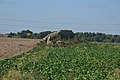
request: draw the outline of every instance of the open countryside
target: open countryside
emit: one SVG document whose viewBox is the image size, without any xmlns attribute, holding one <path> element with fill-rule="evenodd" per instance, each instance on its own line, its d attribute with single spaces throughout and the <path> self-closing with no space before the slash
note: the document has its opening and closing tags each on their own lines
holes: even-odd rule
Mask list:
<svg viewBox="0 0 120 80">
<path fill-rule="evenodd" d="M 119 35 L 108 35 L 101 33 L 73 33 L 72 30 L 62 30 L 54 32 L 50 32 L 48 31 L 42 32 L 39 34 L 35 33 L 40 36 L 36 40 L 36 36 L 31 36 L 35 34 L 32 31 L 26 30 L 22 30 L 24 31 L 19 32 L 19 35 L 15 33 L 11 33 L 7 36 L 12 38 L 0 38 L 1 54 L 0 59 L 1 57 L 0 66 L 0 79 L 3 80 L 9 80 L 7 79 L 14 80 L 12 79 L 19 80 L 119 80 L 120 78 L 120 43 L 118 42 L 117 41 L 119 41 Z M 25 32 L 23 36 L 21 32 Z M 16 37 L 19 36 L 19 38 L 13 38 Z M 116 41 L 114 43 L 111 41 Z M 25 38 L 20 38 L 20 37 L 24 37 Z"/>
<path fill-rule="evenodd" d="M 28 52 L 12 58 L 1 61 L 0 62 L 0 74 L 1 80 L 6 80 L 10 79 L 10 80 L 14 79 L 19 80 L 119 80 L 120 78 L 120 54 L 120 44 L 113 44 L 107 43 L 105 44 L 101 43 L 87 44 L 81 43 L 83 44 L 74 45 L 70 47 L 57 47 L 49 48 L 42 46 L 40 46 Z"/>
<path fill-rule="evenodd" d="M 0 80 L 120 80 L 120 0 L 0 0 Z"/>
</svg>

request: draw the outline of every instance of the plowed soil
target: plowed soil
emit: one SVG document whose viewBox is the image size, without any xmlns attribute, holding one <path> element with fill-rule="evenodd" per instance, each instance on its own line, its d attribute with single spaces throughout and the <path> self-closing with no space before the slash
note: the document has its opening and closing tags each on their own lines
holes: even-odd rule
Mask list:
<svg viewBox="0 0 120 80">
<path fill-rule="evenodd" d="M 36 39 L 23 39 L 9 38 L 0 38 L 0 60 L 11 58 L 11 57 L 19 55 L 25 52 L 27 52 L 38 45 L 36 44 L 40 41 L 38 39 L 34 40 Z"/>
</svg>

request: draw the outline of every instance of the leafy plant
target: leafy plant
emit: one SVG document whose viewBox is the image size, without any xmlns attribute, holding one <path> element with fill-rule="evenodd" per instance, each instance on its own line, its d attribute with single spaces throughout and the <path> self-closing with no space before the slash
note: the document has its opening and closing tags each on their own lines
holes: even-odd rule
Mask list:
<svg viewBox="0 0 120 80">
<path fill-rule="evenodd" d="M 119 79 L 119 75 L 120 63 L 120 44 L 104 43 L 82 43 L 80 44 L 75 45 L 68 47 L 50 47 L 52 48 L 46 47 L 44 46 L 35 48 L 27 53 L 25 53 L 16 57 L 14 57 L 10 59 L 2 61 L 0 61 L 0 77 L 4 77 L 6 75 L 10 75 L 6 72 L 8 72 L 11 70 L 16 73 L 19 72 L 19 75 L 16 76 L 21 76 L 22 73 L 24 75 L 22 76 L 24 79 L 43 80 L 112 80 L 110 79 L 115 80 Z M 2 78 L 0 79 L 2 80 Z"/>
</svg>

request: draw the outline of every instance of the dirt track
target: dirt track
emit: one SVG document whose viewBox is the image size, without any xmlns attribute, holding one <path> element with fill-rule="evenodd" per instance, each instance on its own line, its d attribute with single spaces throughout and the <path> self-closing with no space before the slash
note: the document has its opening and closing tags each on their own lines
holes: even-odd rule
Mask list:
<svg viewBox="0 0 120 80">
<path fill-rule="evenodd" d="M 37 44 L 39 40 L 35 40 L 34 38 L 34 40 L 30 39 L 22 39 L 8 38 L 0 38 L 0 60 L 1 60 L 13 57 L 14 56 L 16 56 L 22 53 L 27 52 L 32 49 L 32 48 L 38 46 L 35 44 Z"/>
</svg>

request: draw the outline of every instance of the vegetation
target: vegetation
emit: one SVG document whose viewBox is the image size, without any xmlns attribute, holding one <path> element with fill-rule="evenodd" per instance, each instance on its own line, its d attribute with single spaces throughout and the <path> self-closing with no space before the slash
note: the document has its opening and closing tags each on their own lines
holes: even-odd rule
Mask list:
<svg viewBox="0 0 120 80">
<path fill-rule="evenodd" d="M 37 39 L 35 38 L 40 39 L 41 39 L 48 35 L 49 34 L 53 32 L 49 31 L 46 31 L 38 33 L 33 33 L 32 31 L 28 30 L 22 30 L 21 32 L 13 33 L 12 32 L 8 34 L 7 33 L 8 37 L 13 38 L 32 38 Z"/>
<path fill-rule="evenodd" d="M 120 35 L 114 35 L 101 33 L 97 33 L 85 32 L 80 32 L 74 33 L 74 36 L 73 33 L 71 32 L 66 33 L 63 31 L 59 34 L 61 34 L 61 38 L 73 38 L 74 37 L 74 39 L 79 41 L 82 42 L 111 42 L 120 43 Z M 32 31 L 28 30 L 23 30 L 23 31 L 15 33 L 12 33 L 12 32 L 8 34 L 8 37 L 12 37 L 23 38 L 32 38 L 37 39 L 35 38 L 40 39 L 41 39 L 48 35 L 49 34 L 53 32 L 49 31 L 46 31 L 38 33 L 33 33 Z"/>
<path fill-rule="evenodd" d="M 91 42 L 112 42 L 119 43 L 120 41 L 120 35 L 114 35 L 101 33 L 96 33 L 86 32 L 82 33 L 84 32 L 78 32 L 80 33 L 75 33 L 75 37 L 81 41 L 84 42 L 86 41 Z"/>
<path fill-rule="evenodd" d="M 12 79 L 17 80 L 119 80 L 120 78 L 120 54 L 120 44 L 118 43 L 80 43 L 82 44 L 72 45 L 68 47 L 55 47 L 49 48 L 44 46 L 40 46 L 37 48 L 35 48 L 27 53 L 28 54 L 25 53 L 21 55 L 6 60 L 0 61 L 0 80 L 7 80 L 5 79 L 14 80 Z"/>
</svg>

